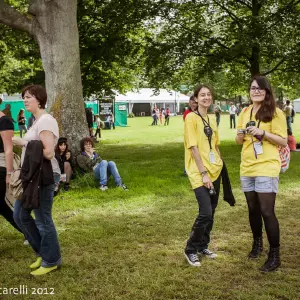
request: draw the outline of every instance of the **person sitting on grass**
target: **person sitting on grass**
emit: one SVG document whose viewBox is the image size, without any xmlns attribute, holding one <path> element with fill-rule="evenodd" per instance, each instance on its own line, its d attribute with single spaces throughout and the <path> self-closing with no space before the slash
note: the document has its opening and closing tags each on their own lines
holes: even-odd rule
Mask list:
<svg viewBox="0 0 300 300">
<path fill-rule="evenodd" d="M 71 162 L 71 152 L 68 148 L 68 144 L 67 139 L 68 138 L 62 137 L 60 138 L 59 138 L 58 142 L 55 148 L 55 157 L 58 162 L 61 172 L 61 177 L 60 181 L 65 183 L 64 184 L 64 189 L 65 191 L 69 191 L 70 185 L 70 181 L 72 177 L 73 173 L 73 168 Z"/>
<path fill-rule="evenodd" d="M 103 160 L 94 150 L 94 143 L 92 139 L 88 137 L 84 137 L 80 142 L 80 146 L 82 153 L 77 156 L 77 162 L 79 167 L 85 172 L 93 172 L 95 177 L 99 182 L 101 191 L 105 191 L 108 189 L 107 182 L 111 174 L 113 176 L 116 186 L 121 188 L 124 190 L 129 190 L 124 183 L 123 183 L 118 171 L 116 164 L 112 161 Z"/>
</svg>

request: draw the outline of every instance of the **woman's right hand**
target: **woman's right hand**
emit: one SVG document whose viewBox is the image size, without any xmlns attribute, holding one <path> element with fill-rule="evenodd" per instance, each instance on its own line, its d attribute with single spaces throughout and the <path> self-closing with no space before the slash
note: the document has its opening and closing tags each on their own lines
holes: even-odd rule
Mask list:
<svg viewBox="0 0 300 300">
<path fill-rule="evenodd" d="M 66 155 L 66 160 L 69 160 L 71 157 L 70 152 L 67 152 Z"/>
<path fill-rule="evenodd" d="M 209 174 L 204 174 L 202 177 L 204 186 L 209 189 L 211 189 L 213 186 L 212 182 L 209 176 L 207 175 Z"/>
</svg>

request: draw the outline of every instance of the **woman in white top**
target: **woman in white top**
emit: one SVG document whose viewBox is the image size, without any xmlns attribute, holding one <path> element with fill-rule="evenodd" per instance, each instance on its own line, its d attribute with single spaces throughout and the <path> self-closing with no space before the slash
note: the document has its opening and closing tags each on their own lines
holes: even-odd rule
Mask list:
<svg viewBox="0 0 300 300">
<path fill-rule="evenodd" d="M 41 185 L 40 196 L 40 208 L 34 209 L 35 219 L 31 216 L 31 209 L 24 208 L 21 201 L 16 201 L 14 211 L 14 220 L 25 234 L 29 242 L 37 256 L 37 260 L 29 266 L 32 269 L 37 269 L 29 273 L 35 276 L 43 275 L 57 269 L 61 262 L 60 246 L 58 240 L 57 233 L 52 218 L 52 208 L 55 184 Z M 32 113 L 35 117 L 35 121 L 24 137 L 25 138 L 14 137 L 13 142 L 15 145 L 22 146 L 22 150 L 21 165 L 23 162 L 27 144 L 33 140 L 39 140 L 43 143 L 43 148 L 44 159 L 51 160 L 53 173 L 60 173 L 58 163 L 54 156 L 54 149 L 59 136 L 59 131 L 57 121 L 51 115 L 46 112 L 45 107 L 47 100 L 47 95 L 44 87 L 37 85 L 31 85 L 23 88 L 22 95 L 26 110 Z"/>
</svg>

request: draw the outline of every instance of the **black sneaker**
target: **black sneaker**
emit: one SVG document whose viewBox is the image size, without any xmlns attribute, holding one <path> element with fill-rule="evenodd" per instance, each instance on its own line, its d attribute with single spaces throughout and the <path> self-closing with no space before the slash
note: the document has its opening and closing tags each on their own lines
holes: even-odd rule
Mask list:
<svg viewBox="0 0 300 300">
<path fill-rule="evenodd" d="M 186 253 L 184 252 L 185 257 L 190 265 L 197 267 L 201 266 L 200 262 L 198 258 L 197 254 L 193 253 Z"/>
<path fill-rule="evenodd" d="M 214 259 L 217 257 L 217 254 L 213 252 L 208 249 L 205 249 L 199 252 L 200 254 L 209 258 Z"/>
<path fill-rule="evenodd" d="M 64 187 L 64 191 L 69 191 L 70 187 L 69 184 L 65 184 Z"/>
<path fill-rule="evenodd" d="M 130 191 L 129 190 L 125 184 L 122 184 L 117 187 L 119 187 L 126 191 Z"/>
</svg>

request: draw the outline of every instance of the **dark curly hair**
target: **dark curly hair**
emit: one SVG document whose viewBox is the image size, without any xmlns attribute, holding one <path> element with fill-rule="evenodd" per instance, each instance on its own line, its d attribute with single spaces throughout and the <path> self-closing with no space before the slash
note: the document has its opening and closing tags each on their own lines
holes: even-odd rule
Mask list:
<svg viewBox="0 0 300 300">
<path fill-rule="evenodd" d="M 85 151 L 84 149 L 84 145 L 88 143 L 89 143 L 93 146 L 91 147 L 94 147 L 94 142 L 92 138 L 88 137 L 83 137 L 85 138 L 81 139 L 80 144 L 81 151 L 83 152 Z"/>
</svg>

